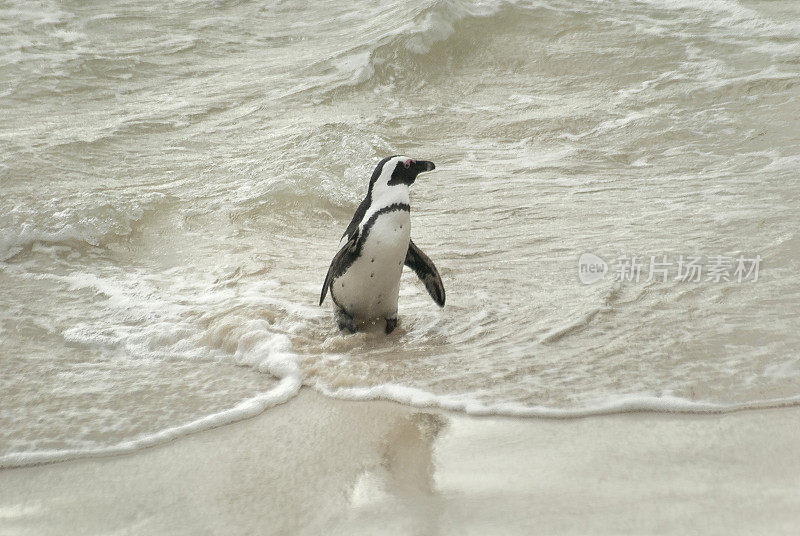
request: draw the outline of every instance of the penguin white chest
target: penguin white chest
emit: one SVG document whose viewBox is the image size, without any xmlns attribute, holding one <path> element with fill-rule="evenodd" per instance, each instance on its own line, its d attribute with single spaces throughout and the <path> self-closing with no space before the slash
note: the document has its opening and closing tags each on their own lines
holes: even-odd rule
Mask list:
<svg viewBox="0 0 800 536">
<path fill-rule="evenodd" d="M 400 280 L 410 240 L 410 213 L 406 210 L 395 210 L 378 216 L 363 238 L 360 255 L 342 275 L 334 280 L 331 289 L 335 301 L 359 322 L 390 317 L 396 314 Z"/>
</svg>

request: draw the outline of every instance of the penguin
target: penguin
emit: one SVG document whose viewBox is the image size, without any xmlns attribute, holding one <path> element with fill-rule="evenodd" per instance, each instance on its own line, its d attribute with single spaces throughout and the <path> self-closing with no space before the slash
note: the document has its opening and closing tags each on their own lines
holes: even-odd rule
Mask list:
<svg viewBox="0 0 800 536">
<path fill-rule="evenodd" d="M 404 266 L 411 268 L 422 281 L 433 300 L 442 308 L 445 303 L 445 290 L 437 268 L 431 260 L 410 238 L 410 205 L 409 188 L 420 173 L 435 170 L 435 165 L 429 161 L 418 161 L 405 156 L 395 155 L 383 159 L 378 163 L 371 176 L 366 196 L 358 207 L 340 241 L 339 248 L 328 269 L 322 289 L 319 304 L 322 305 L 329 289 L 334 306 L 335 318 L 339 329 L 355 333 L 361 324 L 385 321 L 385 334 L 390 334 L 397 325 L 397 305 L 401 275 Z"/>
</svg>

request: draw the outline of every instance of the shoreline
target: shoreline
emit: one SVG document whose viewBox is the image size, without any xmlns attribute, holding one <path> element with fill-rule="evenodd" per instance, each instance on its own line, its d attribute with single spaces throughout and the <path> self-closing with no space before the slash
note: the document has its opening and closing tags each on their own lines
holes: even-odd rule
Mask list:
<svg viewBox="0 0 800 536">
<path fill-rule="evenodd" d="M 532 420 L 577 420 L 596 417 L 641 414 L 686 416 L 723 415 L 744 412 L 800 407 L 800 396 L 769 399 L 752 402 L 726 404 L 693 400 L 669 396 L 652 397 L 642 396 L 620 396 L 617 400 L 591 407 L 571 409 L 542 406 L 528 406 L 510 403 L 488 405 L 447 395 L 436 395 L 426 391 L 401 385 L 385 384 L 370 388 L 348 388 L 320 391 L 302 384 L 294 375 L 283 378 L 275 389 L 242 401 L 232 408 L 220 411 L 190 422 L 100 448 L 81 450 L 76 449 L 49 451 L 15 452 L 0 456 L 0 470 L 34 467 L 80 460 L 110 457 L 136 453 L 140 451 L 165 445 L 185 437 L 259 417 L 263 413 L 289 402 L 303 391 L 310 391 L 324 398 L 348 402 L 381 403 L 397 404 L 412 410 L 446 413 L 464 417 Z"/>
<path fill-rule="evenodd" d="M 735 534 L 790 534 L 800 522 L 800 456 L 795 455 L 800 433 L 800 409 L 784 408 L 713 414 L 625 413 L 574 419 L 539 419 L 465 415 L 437 409 L 421 409 L 387 401 L 351 401 L 331 399 L 304 387 L 296 397 L 255 417 L 209 429 L 130 453 L 0 470 L 0 535 L 51 534 L 546 534 L 683 534 L 697 532 Z"/>
</svg>

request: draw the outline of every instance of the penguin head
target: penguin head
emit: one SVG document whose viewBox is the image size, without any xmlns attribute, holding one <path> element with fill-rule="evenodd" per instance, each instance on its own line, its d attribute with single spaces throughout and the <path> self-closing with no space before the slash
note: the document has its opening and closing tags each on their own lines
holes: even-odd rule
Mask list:
<svg viewBox="0 0 800 536">
<path fill-rule="evenodd" d="M 433 162 L 415 159 L 400 155 L 396 155 L 382 159 L 376 167 L 371 178 L 369 187 L 370 191 L 377 190 L 382 190 L 399 185 L 404 185 L 407 187 L 414 183 L 419 173 L 435 169 Z"/>
</svg>

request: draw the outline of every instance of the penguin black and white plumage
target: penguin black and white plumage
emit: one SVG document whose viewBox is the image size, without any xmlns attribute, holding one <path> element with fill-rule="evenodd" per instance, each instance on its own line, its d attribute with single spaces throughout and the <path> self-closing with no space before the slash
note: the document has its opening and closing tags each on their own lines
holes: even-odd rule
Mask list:
<svg viewBox="0 0 800 536">
<path fill-rule="evenodd" d="M 403 266 L 409 266 L 422 281 L 434 301 L 440 306 L 445 306 L 445 291 L 438 270 L 430 259 L 410 240 L 410 205 L 409 188 L 419 173 L 435 169 L 433 162 L 416 160 L 403 156 L 396 155 L 382 159 L 372 174 L 366 196 L 357 209 L 339 244 L 339 250 L 332 260 L 325 279 L 320 298 L 320 306 L 330 290 L 339 329 L 355 332 L 359 324 L 385 320 L 387 334 L 392 332 L 397 324 L 397 306 L 400 282 Z"/>
</svg>

